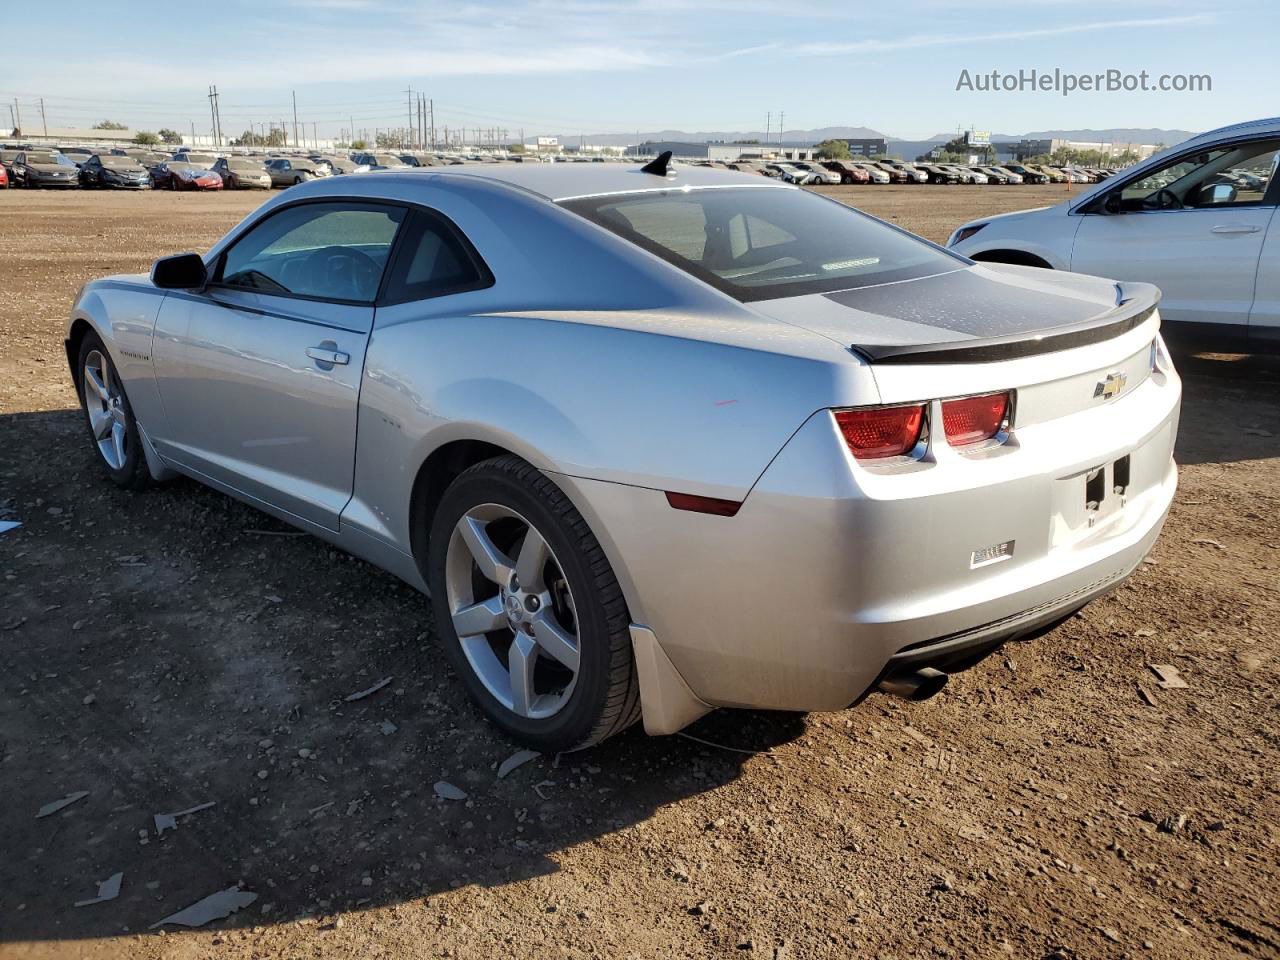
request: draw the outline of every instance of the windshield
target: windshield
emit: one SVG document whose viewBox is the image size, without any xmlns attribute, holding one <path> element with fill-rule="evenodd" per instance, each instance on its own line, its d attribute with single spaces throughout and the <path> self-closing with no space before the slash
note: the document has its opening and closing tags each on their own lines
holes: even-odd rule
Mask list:
<svg viewBox="0 0 1280 960">
<path fill-rule="evenodd" d="M 26 154 L 25 162 L 29 164 L 67 164 L 71 162 L 60 155 L 56 155 L 52 153 L 45 152 L 43 153 L 30 153 Z"/>
<path fill-rule="evenodd" d="M 227 162 L 228 169 L 245 172 L 264 172 L 264 166 L 259 162 L 248 160 L 231 160 Z"/>
<path fill-rule="evenodd" d="M 188 153 L 183 156 L 183 160 L 188 163 L 196 165 L 211 165 L 216 161 L 214 157 L 210 155 L 205 155 Z"/>
<path fill-rule="evenodd" d="M 384 166 L 394 166 L 407 165 L 397 157 L 386 155 L 375 155 L 375 161 L 377 165 Z"/>
<path fill-rule="evenodd" d="M 739 300 L 750 301 L 835 291 L 938 274 L 963 267 L 966 261 L 867 216 L 843 204 L 803 190 L 749 187 L 659 191 L 568 200 L 563 205 Z"/>
<path fill-rule="evenodd" d="M 138 161 L 130 157 L 100 156 L 99 160 L 102 166 L 110 168 L 135 168 L 139 166 Z"/>
</svg>

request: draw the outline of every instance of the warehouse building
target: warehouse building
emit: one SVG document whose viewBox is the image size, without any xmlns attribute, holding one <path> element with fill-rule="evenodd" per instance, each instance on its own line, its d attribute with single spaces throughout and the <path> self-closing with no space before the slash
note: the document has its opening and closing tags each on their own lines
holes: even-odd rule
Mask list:
<svg viewBox="0 0 1280 960">
<path fill-rule="evenodd" d="M 851 155 L 857 157 L 879 157 L 887 155 L 887 147 L 886 140 L 882 138 L 867 138 L 863 139 L 851 138 L 842 138 L 848 146 Z"/>
</svg>

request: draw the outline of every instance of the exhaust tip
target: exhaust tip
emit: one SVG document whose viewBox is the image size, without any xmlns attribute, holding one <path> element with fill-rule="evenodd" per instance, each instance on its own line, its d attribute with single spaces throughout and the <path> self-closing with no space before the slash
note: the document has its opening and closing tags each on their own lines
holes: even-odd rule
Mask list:
<svg viewBox="0 0 1280 960">
<path fill-rule="evenodd" d="M 895 674 L 882 680 L 877 687 L 880 691 L 899 698 L 914 702 L 924 701 L 931 698 L 943 689 L 949 680 L 949 675 L 932 667 L 924 667 L 916 670 Z"/>
</svg>

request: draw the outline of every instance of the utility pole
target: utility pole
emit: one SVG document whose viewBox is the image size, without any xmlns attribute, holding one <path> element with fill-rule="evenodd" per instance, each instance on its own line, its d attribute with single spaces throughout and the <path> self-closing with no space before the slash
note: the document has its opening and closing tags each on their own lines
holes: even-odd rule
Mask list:
<svg viewBox="0 0 1280 960">
<path fill-rule="evenodd" d="M 297 107 L 296 104 L 296 91 L 291 91 L 292 95 L 293 111 L 294 143 L 295 147 L 299 144 L 298 135 Z"/>
<path fill-rule="evenodd" d="M 14 108 L 16 120 L 15 127 L 17 130 L 21 131 L 22 125 L 19 102 L 15 96 L 14 101 Z"/>
<path fill-rule="evenodd" d="M 408 107 L 409 131 L 407 147 L 411 146 L 413 139 L 414 120 L 413 93 L 411 86 L 407 89 Z"/>
<path fill-rule="evenodd" d="M 430 136 L 432 149 L 434 150 L 436 146 L 436 137 L 434 121 L 434 102 L 432 98 L 429 102 Z"/>
<path fill-rule="evenodd" d="M 215 147 L 219 145 L 218 126 L 216 112 L 216 88 L 211 84 L 209 88 L 208 98 L 210 103 L 211 119 L 211 133 Z"/>
<path fill-rule="evenodd" d="M 780 151 L 783 146 L 783 136 L 785 112 L 780 111 L 779 130 L 779 145 Z"/>
<path fill-rule="evenodd" d="M 41 96 L 39 103 L 42 121 L 43 135 L 48 138 L 47 123 L 43 98 Z"/>
<path fill-rule="evenodd" d="M 767 113 L 765 144 L 766 146 L 770 143 L 771 125 L 771 112 Z"/>
<path fill-rule="evenodd" d="M 317 151 L 319 151 L 318 132 L 317 122 L 313 121 L 313 145 Z"/>
<path fill-rule="evenodd" d="M 191 145 L 195 147 L 195 133 L 194 120 L 190 121 L 191 133 Z"/>
</svg>

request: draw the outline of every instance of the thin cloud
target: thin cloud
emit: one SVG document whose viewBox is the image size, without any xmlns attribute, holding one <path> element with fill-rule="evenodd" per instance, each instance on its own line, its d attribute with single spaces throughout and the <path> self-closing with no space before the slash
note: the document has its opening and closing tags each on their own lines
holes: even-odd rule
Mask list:
<svg viewBox="0 0 1280 960">
<path fill-rule="evenodd" d="M 1188 16 L 1102 21 L 1035 29 L 980 34 L 948 35 L 915 35 L 894 39 L 872 39 L 838 43 L 821 43 L 801 44 L 790 49 L 797 54 L 811 56 L 833 56 L 857 53 L 875 53 L 989 42 L 1014 41 L 1116 29 L 1149 28 L 1187 26 L 1213 22 L 1216 18 L 1211 14 L 1197 14 Z"/>
</svg>

